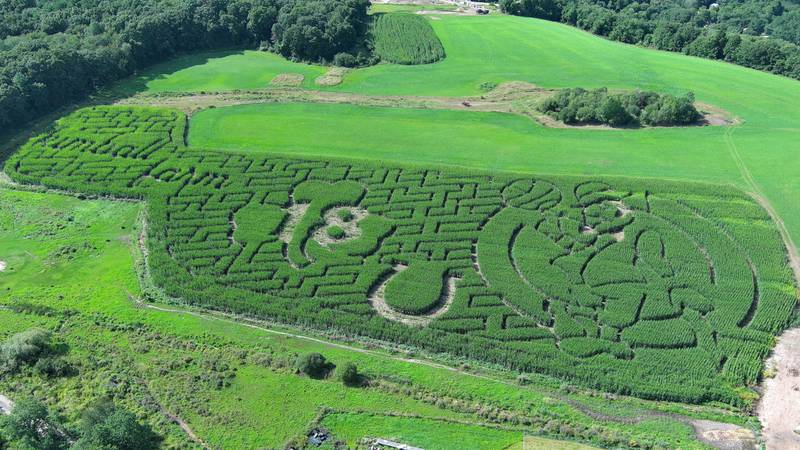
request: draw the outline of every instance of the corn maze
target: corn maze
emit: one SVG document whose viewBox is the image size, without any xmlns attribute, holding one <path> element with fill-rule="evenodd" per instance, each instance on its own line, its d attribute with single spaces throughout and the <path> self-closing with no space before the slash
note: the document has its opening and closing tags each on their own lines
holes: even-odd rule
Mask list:
<svg viewBox="0 0 800 450">
<path fill-rule="evenodd" d="M 699 402 L 714 400 L 737 403 L 736 387 L 756 381 L 775 335 L 788 324 L 796 304 L 795 288 L 780 235 L 764 210 L 742 192 L 727 187 L 616 179 L 515 176 L 417 168 L 386 167 L 362 162 L 301 160 L 275 155 L 247 155 L 186 147 L 186 119 L 178 111 L 144 108 L 100 107 L 82 110 L 60 121 L 53 131 L 33 139 L 8 160 L 5 169 L 14 180 L 78 192 L 144 199 L 148 204 L 150 266 L 155 282 L 171 295 L 195 305 L 360 336 L 477 359 L 517 370 L 543 373 L 591 387 L 649 398 Z"/>
</svg>

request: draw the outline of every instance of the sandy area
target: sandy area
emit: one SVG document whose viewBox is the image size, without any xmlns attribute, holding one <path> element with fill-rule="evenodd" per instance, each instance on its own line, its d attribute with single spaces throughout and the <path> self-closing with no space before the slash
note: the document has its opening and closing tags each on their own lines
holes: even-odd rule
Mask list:
<svg viewBox="0 0 800 450">
<path fill-rule="evenodd" d="M 285 222 L 279 235 L 279 240 L 280 240 L 288 244 L 292 240 L 294 228 L 300 221 L 308 209 L 311 204 L 305 203 L 292 203 L 292 205 L 284 210 L 290 215 L 286 222 Z"/>
<path fill-rule="evenodd" d="M 325 214 L 324 218 L 326 225 L 317 229 L 312 236 L 315 241 L 324 247 L 326 247 L 331 244 L 340 243 L 356 239 L 361 236 L 362 230 L 357 224 L 362 220 L 368 216 L 368 212 L 364 209 L 352 207 L 339 207 L 328 210 Z M 327 230 L 329 226 L 338 226 L 345 232 L 345 236 L 339 239 L 335 239 L 328 235 Z M 353 217 L 348 221 L 344 222 L 338 214 L 342 211 L 349 211 Z"/>
<path fill-rule="evenodd" d="M 7 265 L 5 261 L 0 260 L 0 272 L 4 271 L 6 269 Z"/>
<path fill-rule="evenodd" d="M 740 427 L 736 425 L 706 420 L 693 420 L 688 423 L 694 428 L 696 435 L 700 441 L 720 450 L 755 450 L 757 446 L 756 438 L 751 430 Z"/>
<path fill-rule="evenodd" d="M 778 343 L 766 364 L 767 369 L 777 371 L 776 377 L 768 378 L 763 382 L 764 394 L 758 406 L 758 416 L 763 426 L 762 433 L 768 450 L 776 449 L 781 450 L 800 449 L 800 435 L 795 432 L 800 426 L 800 329 L 792 329 L 787 331 L 778 338 Z"/>
<path fill-rule="evenodd" d="M 13 406 L 13 402 L 8 398 L 0 393 L 0 414 L 6 414 L 6 415 L 10 414 L 11 410 Z"/>
</svg>

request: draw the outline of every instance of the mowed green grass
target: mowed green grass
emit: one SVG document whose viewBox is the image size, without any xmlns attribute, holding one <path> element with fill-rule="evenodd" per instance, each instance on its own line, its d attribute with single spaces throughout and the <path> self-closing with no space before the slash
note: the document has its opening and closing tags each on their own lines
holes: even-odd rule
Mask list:
<svg viewBox="0 0 800 450">
<path fill-rule="evenodd" d="M 301 87 L 314 87 L 314 79 L 326 72 L 326 67 L 291 62 L 273 53 L 246 50 L 248 51 L 228 51 L 185 56 L 154 66 L 132 80 L 128 80 L 125 84 L 134 86 L 139 85 L 151 92 L 173 92 L 230 90 L 232 85 L 237 89 L 261 89 L 269 87 L 271 80 L 277 75 L 287 73 L 302 74 L 304 78 Z"/>
</svg>

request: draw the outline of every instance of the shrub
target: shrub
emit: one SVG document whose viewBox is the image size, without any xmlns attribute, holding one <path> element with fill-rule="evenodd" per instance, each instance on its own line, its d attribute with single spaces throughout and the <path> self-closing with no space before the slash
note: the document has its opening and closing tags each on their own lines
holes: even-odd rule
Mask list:
<svg viewBox="0 0 800 450">
<path fill-rule="evenodd" d="M 340 220 L 344 222 L 349 222 L 354 219 L 354 215 L 351 210 L 347 209 L 340 209 L 337 214 Z"/>
<path fill-rule="evenodd" d="M 69 361 L 62 357 L 52 356 L 48 356 L 38 360 L 34 366 L 34 369 L 39 375 L 50 378 L 56 378 L 70 376 L 75 373 L 75 369 Z"/>
<path fill-rule="evenodd" d="M 349 68 L 358 66 L 358 62 L 356 57 L 349 53 L 344 52 L 340 52 L 335 55 L 333 60 L 334 66 L 347 67 Z"/>
<path fill-rule="evenodd" d="M 304 374 L 312 378 L 324 378 L 330 370 L 331 366 L 323 355 L 319 353 L 311 353 L 299 356 L 296 365 L 296 370 L 300 373 Z"/>
<path fill-rule="evenodd" d="M 30 329 L 12 336 L 4 343 L 0 347 L 0 364 L 3 370 L 12 372 L 24 365 L 28 365 L 35 364 L 38 359 L 47 355 L 54 351 L 51 341 L 51 332 L 37 328 Z"/>
<path fill-rule="evenodd" d="M 351 362 L 346 363 L 341 371 L 340 378 L 342 382 L 346 385 L 351 386 L 355 386 L 361 384 L 361 376 L 358 371 L 357 366 Z"/>
<path fill-rule="evenodd" d="M 346 235 L 345 231 L 340 227 L 338 226 L 332 225 L 327 228 L 327 233 L 330 238 L 335 239 L 341 239 L 345 237 Z"/>
</svg>

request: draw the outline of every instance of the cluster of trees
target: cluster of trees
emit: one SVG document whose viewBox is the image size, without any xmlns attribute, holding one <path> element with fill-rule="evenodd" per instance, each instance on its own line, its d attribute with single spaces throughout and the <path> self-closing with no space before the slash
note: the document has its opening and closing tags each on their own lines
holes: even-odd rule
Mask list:
<svg viewBox="0 0 800 450">
<path fill-rule="evenodd" d="M 72 426 L 65 423 L 61 417 L 41 402 L 33 398 L 23 398 L 17 402 L 9 416 L 0 418 L 0 449 L 9 444 L 13 448 L 26 448 L 36 450 L 61 450 L 65 449 L 82 450 L 98 449 L 111 450 L 154 450 L 159 448 L 160 438 L 148 425 L 139 423 L 134 414 L 116 405 L 109 400 L 100 400 L 85 410 L 79 424 Z"/>
<path fill-rule="evenodd" d="M 67 0 L 56 2 L 38 2 L 34 0 L 0 1 L 0 129 L 18 125 L 79 99 L 110 82 L 132 74 L 137 70 L 179 53 L 217 47 L 244 46 L 268 47 L 290 58 L 319 62 L 335 60 L 352 65 L 368 62 L 371 58 L 364 45 L 368 25 L 367 16 L 368 0 L 343 0 L 334 2 L 322 0 L 144 0 L 133 2 L 125 0 Z"/>
<path fill-rule="evenodd" d="M 666 126 L 687 125 L 696 123 L 703 117 L 694 106 L 694 97 L 691 92 L 681 97 L 649 91 L 635 91 L 623 93 L 609 93 L 606 88 L 591 90 L 577 88 L 563 90 L 541 102 L 538 106 L 539 110 L 567 124 L 605 124 L 616 127 L 644 125 L 655 126 Z"/>
<path fill-rule="evenodd" d="M 314 352 L 298 356 L 295 362 L 295 372 L 316 379 L 325 379 L 335 368 L 339 380 L 347 386 L 356 387 L 364 385 L 367 381 L 366 377 L 359 372 L 355 363 L 351 362 L 345 363 L 342 367 L 337 369 L 335 365 L 327 360 L 325 356 L 319 353 Z"/>
<path fill-rule="evenodd" d="M 794 3 L 785 3 L 780 0 L 746 0 L 733 2 L 706 0 L 698 2 L 681 2 L 674 0 L 663 0 L 643 3 L 626 0 L 611 2 L 596 0 L 500 0 L 501 9 L 511 14 L 563 22 L 614 40 L 707 58 L 723 60 L 744 66 L 800 79 L 800 9 Z"/>
<path fill-rule="evenodd" d="M 70 375 L 75 371 L 72 365 L 65 359 L 64 355 L 67 351 L 66 346 L 55 344 L 52 340 L 52 336 L 50 332 L 42 329 L 34 328 L 12 336 L 0 345 L 0 375 L 7 373 L 14 373 L 30 366 L 40 375 L 53 378 Z"/>
</svg>

